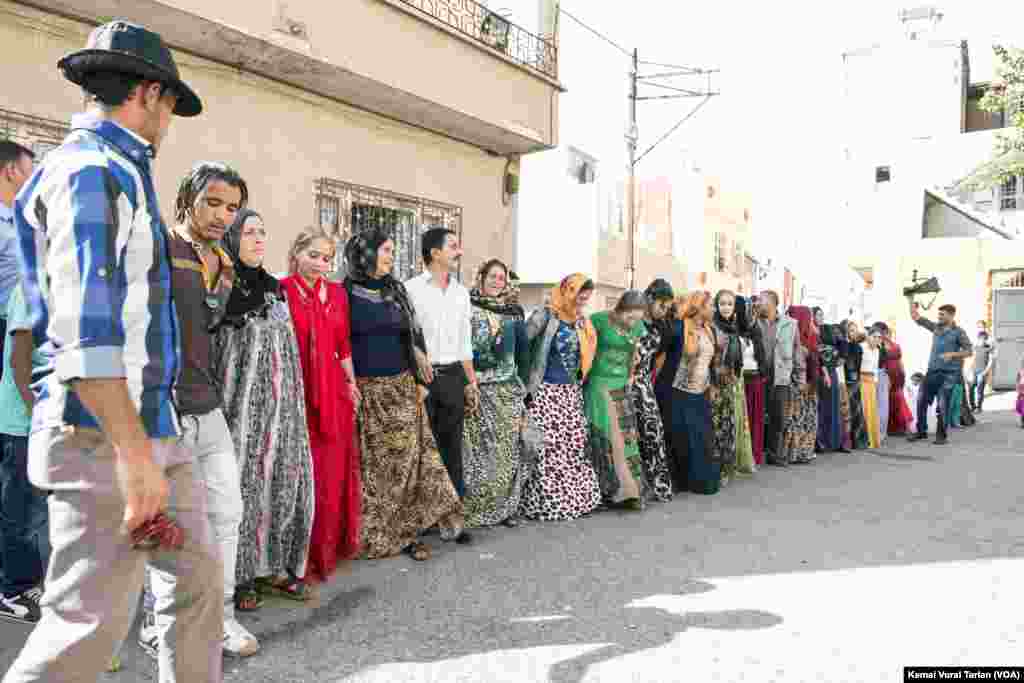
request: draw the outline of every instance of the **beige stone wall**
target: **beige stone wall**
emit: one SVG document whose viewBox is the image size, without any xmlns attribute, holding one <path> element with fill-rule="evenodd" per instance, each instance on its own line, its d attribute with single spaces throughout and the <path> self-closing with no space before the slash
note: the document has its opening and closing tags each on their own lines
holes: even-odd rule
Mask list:
<svg viewBox="0 0 1024 683">
<path fill-rule="evenodd" d="M 879 262 L 878 278 L 898 285 L 894 287 L 875 287 L 873 294 L 877 316 L 868 323 L 883 320 L 896 330 L 896 338 L 903 348 L 907 372 L 922 371 L 926 369 L 931 342 L 930 336 L 910 319 L 907 301 L 901 294 L 901 287 L 908 284 L 916 268 L 920 277 L 937 276 L 942 290 L 930 310 L 922 312 L 934 321 L 939 306 L 948 303 L 956 306 L 958 323 L 969 333 L 973 341 L 977 321 L 987 317 L 986 285 L 990 270 L 1024 269 L 1024 243 L 999 239 L 939 238 L 918 241 L 912 253 L 904 253 L 892 261 Z M 926 303 L 930 297 L 923 297 Z"/>
<path fill-rule="evenodd" d="M 502 59 L 429 23 L 424 16 L 409 13 L 407 3 L 379 0 L 345 0 L 341 2 L 326 2 L 322 0 L 277 0 L 255 3 L 250 0 L 223 0 L 214 4 L 203 0 L 162 0 L 167 4 L 239 29 L 259 38 L 275 33 L 276 21 L 283 5 L 288 19 L 304 23 L 309 29 L 309 51 L 320 59 L 403 91 L 446 106 L 503 128 L 524 129 L 529 137 L 545 141 L 554 141 L 553 92 L 550 84 Z M 438 7 L 448 4 L 458 12 L 461 2 L 437 3 Z"/>
<path fill-rule="evenodd" d="M 469 277 L 469 269 L 491 256 L 512 259 L 513 241 L 510 211 L 501 201 L 501 182 L 505 160 L 488 156 L 481 150 L 428 132 L 368 114 L 357 109 L 192 56 L 178 54 L 182 75 L 204 98 L 206 110 L 198 119 L 176 119 L 155 164 L 157 191 L 169 220 L 179 178 L 198 160 L 226 161 L 240 170 L 249 183 L 253 206 L 265 215 L 271 235 L 267 266 L 275 270 L 284 269 L 287 247 L 294 234 L 315 219 L 314 181 L 326 177 L 461 206 L 465 247 L 464 278 Z M 61 56 L 82 46 L 89 27 L 7 3 L 0 3 L 0 59 L 4 65 L 4 86 L 0 91 L 0 108 L 62 121 L 81 108 L 81 93 L 61 77 L 54 65 Z M 345 29 L 346 40 L 360 38 L 361 31 Z M 368 0 L 360 0 L 352 5 L 369 5 Z"/>
</svg>

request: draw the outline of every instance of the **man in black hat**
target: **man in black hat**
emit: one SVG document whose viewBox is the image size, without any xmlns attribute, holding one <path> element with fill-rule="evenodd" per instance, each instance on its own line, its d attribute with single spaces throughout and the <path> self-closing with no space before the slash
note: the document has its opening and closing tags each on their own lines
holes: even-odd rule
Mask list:
<svg viewBox="0 0 1024 683">
<path fill-rule="evenodd" d="M 29 445 L 29 475 L 35 486 L 52 491 L 49 503 L 52 553 L 39 622 L 3 683 L 96 681 L 131 627 L 146 565 L 176 581 L 175 590 L 156 604 L 161 633 L 159 666 L 161 683 L 220 683 L 222 676 L 223 579 L 191 453 L 179 445 L 173 387 L 178 374 L 180 333 L 172 296 L 167 229 L 161 218 L 150 166 L 174 116 L 195 116 L 202 110 L 198 97 L 180 78 L 172 56 L 158 35 L 125 21 L 113 21 L 93 31 L 86 48 L 59 61 L 64 76 L 84 90 L 88 109 L 72 121 L 73 129 L 63 145 L 51 153 L 17 196 L 15 218 L 33 334 L 47 365 L 35 385 L 37 399 Z M 165 523 L 169 516 L 184 533 L 184 548 L 175 549 L 181 536 Z"/>
</svg>

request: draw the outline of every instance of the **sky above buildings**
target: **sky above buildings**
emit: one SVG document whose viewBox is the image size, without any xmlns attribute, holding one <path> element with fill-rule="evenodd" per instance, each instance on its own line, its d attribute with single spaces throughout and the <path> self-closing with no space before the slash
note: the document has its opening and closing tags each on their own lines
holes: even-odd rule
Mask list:
<svg viewBox="0 0 1024 683">
<path fill-rule="evenodd" d="M 926 3 L 874 0 L 813 2 L 808 0 L 691 3 L 660 0 L 562 0 L 563 8 L 626 48 L 638 48 L 642 60 L 721 69 L 712 82 L 721 93 L 638 166 L 638 173 L 671 175 L 685 157 L 754 195 L 756 249 L 785 255 L 810 276 L 812 269 L 825 273 L 843 262 L 841 250 L 807 249 L 843 229 L 838 216 L 840 164 L 843 52 L 901 36 L 898 10 Z M 944 15 L 944 35 L 966 38 L 974 45 L 999 41 L 1024 45 L 1024 4 L 997 0 L 951 0 L 933 3 Z M 638 116 L 642 150 L 700 101 L 684 99 L 641 103 Z M 608 88 L 611 96 L 623 92 L 628 62 L 624 55 L 622 73 L 594 73 L 589 83 L 566 83 L 571 98 L 573 88 Z M 516 18 L 530 16 L 536 0 L 491 0 L 491 8 L 508 7 Z M 971 50 L 975 71 L 982 69 L 980 50 Z M 703 86 L 702 81 L 679 79 L 677 86 Z M 615 50 L 595 37 L 593 49 Z"/>
</svg>

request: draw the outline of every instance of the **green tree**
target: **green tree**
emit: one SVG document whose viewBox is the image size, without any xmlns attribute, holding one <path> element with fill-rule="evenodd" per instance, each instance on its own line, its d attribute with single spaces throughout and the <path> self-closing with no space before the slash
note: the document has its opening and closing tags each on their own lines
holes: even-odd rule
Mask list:
<svg viewBox="0 0 1024 683">
<path fill-rule="evenodd" d="M 994 51 L 999 61 L 996 70 L 996 78 L 980 102 L 980 108 L 991 113 L 1005 113 L 1008 117 L 1007 128 L 997 134 L 993 158 L 975 170 L 967 177 L 957 183 L 957 189 L 976 190 L 997 187 L 1011 177 L 1024 175 L 1024 49 L 1010 47 L 995 46 Z"/>
</svg>

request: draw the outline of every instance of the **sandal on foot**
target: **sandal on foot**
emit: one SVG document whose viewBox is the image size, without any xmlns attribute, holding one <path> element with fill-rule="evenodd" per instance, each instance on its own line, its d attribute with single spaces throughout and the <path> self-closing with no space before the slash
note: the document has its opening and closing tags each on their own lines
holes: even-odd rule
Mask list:
<svg viewBox="0 0 1024 683">
<path fill-rule="evenodd" d="M 309 601 L 310 595 L 308 584 L 300 579 L 290 576 L 288 577 L 278 577 L 274 578 L 270 577 L 262 578 L 256 580 L 257 587 L 260 593 L 280 597 L 299 602 Z"/>
<path fill-rule="evenodd" d="M 236 587 L 234 598 L 235 610 L 242 612 L 254 612 L 258 610 L 263 606 L 264 602 L 255 586 L 250 584 Z"/>
<path fill-rule="evenodd" d="M 423 543 L 415 542 L 406 547 L 405 552 L 412 557 L 415 561 L 428 561 L 431 557 L 431 551 L 429 546 Z"/>
</svg>

